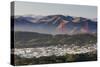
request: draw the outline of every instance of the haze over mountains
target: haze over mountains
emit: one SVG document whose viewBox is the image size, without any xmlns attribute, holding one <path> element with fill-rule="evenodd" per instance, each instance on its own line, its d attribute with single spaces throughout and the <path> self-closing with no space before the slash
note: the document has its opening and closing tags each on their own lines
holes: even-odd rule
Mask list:
<svg viewBox="0 0 100 67">
<path fill-rule="evenodd" d="M 16 16 L 13 18 L 12 16 L 12 19 L 14 19 L 14 30 L 17 31 L 22 31 L 31 32 L 35 32 L 49 34 L 54 34 L 52 35 L 61 34 L 71 34 L 69 35 L 84 33 L 96 33 L 97 31 L 97 22 L 95 18 L 91 19 L 80 17 L 67 16 L 61 15 L 51 15 L 47 16 Z"/>
</svg>

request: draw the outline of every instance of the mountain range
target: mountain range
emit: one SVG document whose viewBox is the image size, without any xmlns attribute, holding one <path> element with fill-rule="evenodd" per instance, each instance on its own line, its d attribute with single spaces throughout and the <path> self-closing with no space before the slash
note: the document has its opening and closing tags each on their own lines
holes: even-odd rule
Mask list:
<svg viewBox="0 0 100 67">
<path fill-rule="evenodd" d="M 94 19 L 90 19 L 82 17 L 64 16 L 66 15 L 49 15 L 47 16 L 13 16 L 12 15 L 11 20 L 14 20 L 14 31 L 19 31 L 34 32 L 43 33 L 56 35 L 57 34 L 67 34 L 71 35 L 76 34 L 91 33 L 96 33 L 97 31 L 97 22 L 96 18 L 94 21 Z"/>
</svg>

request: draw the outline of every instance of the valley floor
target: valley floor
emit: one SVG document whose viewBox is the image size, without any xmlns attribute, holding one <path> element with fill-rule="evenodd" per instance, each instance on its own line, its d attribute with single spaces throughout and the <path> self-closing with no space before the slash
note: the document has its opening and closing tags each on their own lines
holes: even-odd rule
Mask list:
<svg viewBox="0 0 100 67">
<path fill-rule="evenodd" d="M 62 56 L 66 54 L 66 53 L 69 54 L 78 54 L 91 52 L 95 52 L 97 50 L 97 46 L 95 44 L 91 46 L 87 45 L 89 46 L 75 46 L 73 45 L 69 46 L 65 45 L 61 46 L 62 45 L 58 46 L 54 46 L 42 47 L 28 48 L 18 48 L 12 49 L 15 51 L 11 52 L 15 55 L 26 58 L 30 58 L 34 57 L 38 58 L 42 56 L 52 56 L 53 55 L 58 56 Z"/>
</svg>

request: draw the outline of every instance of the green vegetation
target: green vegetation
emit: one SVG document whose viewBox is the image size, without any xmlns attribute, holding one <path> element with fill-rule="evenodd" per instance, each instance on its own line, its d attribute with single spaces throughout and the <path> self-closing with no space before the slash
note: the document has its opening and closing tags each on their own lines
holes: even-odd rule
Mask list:
<svg viewBox="0 0 100 67">
<path fill-rule="evenodd" d="M 32 47 L 30 48 L 35 47 L 44 47 L 54 45 L 58 45 L 58 44 L 62 45 L 67 44 L 65 45 L 70 45 L 74 44 L 78 46 L 84 46 L 88 44 L 91 44 L 92 45 L 97 43 L 97 36 L 95 36 L 91 34 L 84 34 L 70 35 L 63 35 L 65 34 L 61 35 L 55 35 L 55 36 L 48 34 L 43 34 L 32 32 L 15 32 L 15 36 L 14 45 L 15 48 L 28 48 Z"/>
<path fill-rule="evenodd" d="M 87 61 L 96 61 L 97 59 L 97 54 L 95 53 L 85 53 L 83 54 L 67 54 L 63 56 L 53 56 L 55 55 L 51 56 L 45 56 L 37 58 L 33 57 L 34 58 L 22 58 L 16 55 L 13 57 L 15 57 L 14 60 L 15 58 L 15 63 L 13 64 L 18 65 L 24 65 L 37 64 L 44 64 L 57 63 L 61 63 L 70 62 L 74 62 Z"/>
<path fill-rule="evenodd" d="M 17 48 L 25 48 L 40 47 L 44 47 L 54 45 L 68 45 L 68 46 L 73 44 L 79 46 L 88 46 L 88 45 L 92 46 L 92 45 L 97 43 L 97 36 L 90 34 L 85 34 L 69 35 L 63 35 L 65 34 L 61 35 L 54 35 L 56 36 L 48 34 L 43 34 L 32 32 L 15 32 L 15 36 L 14 39 L 15 37 L 14 43 L 14 47 Z M 88 61 L 93 61 L 97 60 L 97 52 L 91 52 L 89 53 L 73 54 L 68 54 L 61 56 L 54 56 L 56 55 L 50 56 L 42 56 L 38 58 L 35 57 L 31 58 L 26 58 L 15 55 L 11 55 L 14 56 L 14 64 L 17 65 L 23 65 L 38 64 L 43 64 L 58 63 L 73 62 Z"/>
</svg>

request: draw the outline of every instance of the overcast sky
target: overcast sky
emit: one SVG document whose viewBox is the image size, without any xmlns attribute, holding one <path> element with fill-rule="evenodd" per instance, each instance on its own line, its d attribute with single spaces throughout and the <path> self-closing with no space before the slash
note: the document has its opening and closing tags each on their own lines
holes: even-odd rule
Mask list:
<svg viewBox="0 0 100 67">
<path fill-rule="evenodd" d="M 58 14 L 67 15 L 80 17 L 93 18 L 97 18 L 97 7 L 95 6 L 90 6 L 76 5 L 61 4 L 56 4 L 44 3 L 40 3 L 28 2 L 16 1 L 15 4 L 15 15 L 53 15 Z"/>
</svg>

